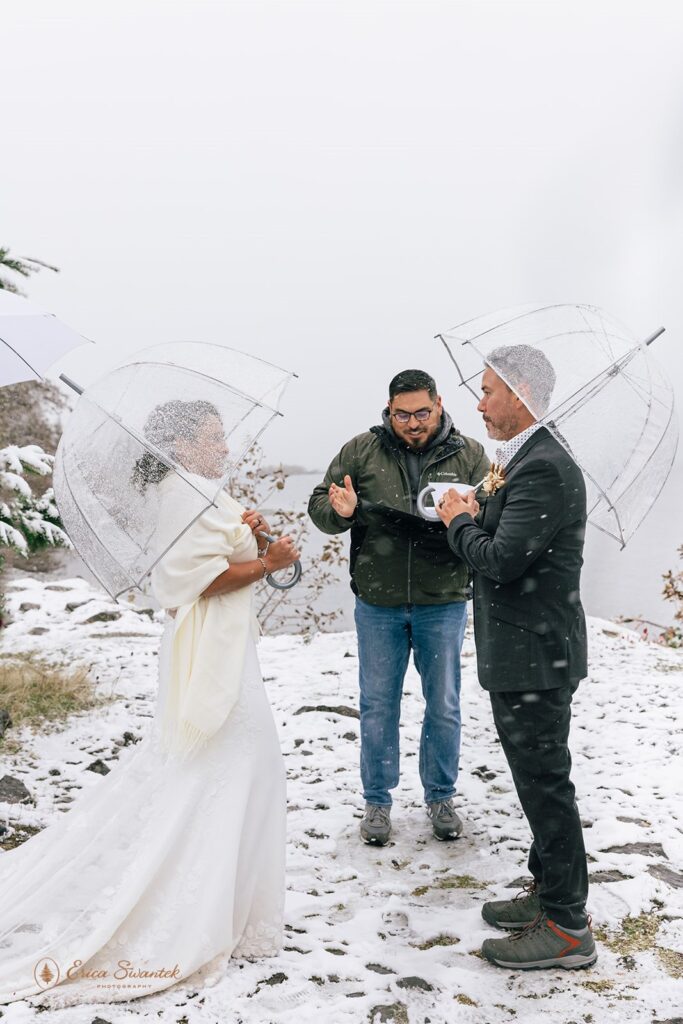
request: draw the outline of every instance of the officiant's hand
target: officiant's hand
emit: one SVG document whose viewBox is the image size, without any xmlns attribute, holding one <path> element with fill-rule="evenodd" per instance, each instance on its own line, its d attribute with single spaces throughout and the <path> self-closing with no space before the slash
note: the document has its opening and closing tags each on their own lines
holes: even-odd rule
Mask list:
<svg viewBox="0 0 683 1024">
<path fill-rule="evenodd" d="M 338 514 L 345 518 L 351 518 L 353 515 L 358 503 L 358 498 L 353 486 L 350 475 L 344 476 L 344 488 L 340 487 L 335 484 L 331 485 L 329 491 L 329 500 L 332 507 Z"/>
<path fill-rule="evenodd" d="M 258 510 L 248 509 L 242 514 L 242 521 L 256 534 L 263 532 L 264 533 L 270 534 L 271 530 L 266 518 Z"/>
<path fill-rule="evenodd" d="M 448 527 L 453 519 L 459 514 L 466 513 L 470 515 L 474 518 L 479 510 L 479 505 L 476 499 L 474 490 L 471 491 L 464 497 L 458 493 L 455 489 L 451 488 L 446 493 L 440 502 L 436 506 L 437 513 L 444 524 Z"/>
<path fill-rule="evenodd" d="M 268 574 L 288 567 L 301 558 L 300 554 L 293 539 L 287 536 L 270 543 L 266 554 L 263 559 L 264 560 Z"/>
</svg>

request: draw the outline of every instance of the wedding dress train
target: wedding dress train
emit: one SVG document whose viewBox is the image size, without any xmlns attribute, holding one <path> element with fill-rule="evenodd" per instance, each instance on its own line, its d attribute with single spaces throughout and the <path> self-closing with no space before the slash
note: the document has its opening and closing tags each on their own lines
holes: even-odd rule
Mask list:
<svg viewBox="0 0 683 1024">
<path fill-rule="evenodd" d="M 160 723 L 167 694 L 173 621 L 169 620 L 162 638 L 159 693 L 150 733 L 134 747 L 122 749 L 118 765 L 44 830 L 13 851 L 0 853 L 0 1004 L 23 998 L 49 1007 L 130 999 L 159 991 L 193 975 L 191 984 L 210 983 L 210 975 L 224 972 L 229 958 L 275 955 L 281 947 L 284 903 L 285 789 L 284 764 L 252 637 L 248 641 L 237 704 L 209 742 L 187 763 L 167 762 L 159 745 Z"/>
</svg>

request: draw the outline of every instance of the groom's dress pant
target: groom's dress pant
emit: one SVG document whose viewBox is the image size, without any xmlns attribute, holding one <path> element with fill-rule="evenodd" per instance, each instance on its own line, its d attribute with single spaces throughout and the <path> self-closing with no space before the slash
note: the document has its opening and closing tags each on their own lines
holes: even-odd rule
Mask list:
<svg viewBox="0 0 683 1024">
<path fill-rule="evenodd" d="M 467 616 L 466 602 L 426 605 L 411 604 L 389 607 L 373 605 L 356 598 L 355 618 L 359 651 L 361 777 L 364 799 L 371 804 L 391 805 L 390 791 L 399 784 L 399 726 L 402 689 L 411 650 L 420 678 L 426 705 L 420 740 L 419 769 L 426 802 L 442 801 L 455 795 L 459 765 L 461 724 L 460 705 L 460 657 Z"/>
<path fill-rule="evenodd" d="M 588 889 L 586 855 L 574 786 L 570 779 L 571 759 L 568 744 L 573 689 L 569 685 L 556 688 L 527 692 L 490 692 L 495 725 L 510 767 L 514 784 L 533 836 L 528 863 L 530 872 L 537 882 L 540 901 L 549 918 L 561 927 L 583 928 L 587 921 L 585 907 Z"/>
</svg>

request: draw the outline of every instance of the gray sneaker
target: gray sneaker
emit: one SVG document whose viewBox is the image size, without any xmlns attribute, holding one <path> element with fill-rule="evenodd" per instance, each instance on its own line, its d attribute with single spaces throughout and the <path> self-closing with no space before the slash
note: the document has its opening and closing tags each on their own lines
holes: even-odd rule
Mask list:
<svg viewBox="0 0 683 1024">
<path fill-rule="evenodd" d="M 452 798 L 446 800 L 434 802 L 427 804 L 427 812 L 432 822 L 433 834 L 440 840 L 447 840 L 457 838 L 462 832 L 463 824 L 455 811 Z"/>
<path fill-rule="evenodd" d="M 391 832 L 391 826 L 390 817 L 391 805 L 378 805 L 366 803 L 364 816 L 360 824 L 360 833 L 363 840 L 367 843 L 383 846 L 388 842 Z"/>
<path fill-rule="evenodd" d="M 485 940 L 482 946 L 483 956 L 497 966 L 522 970 L 552 968 L 577 969 L 591 966 L 598 960 L 589 920 L 587 927 L 578 930 L 561 928 L 542 912 L 526 928 L 504 938 Z"/>
<path fill-rule="evenodd" d="M 542 910 L 538 895 L 536 882 L 532 879 L 513 899 L 487 902 L 482 907 L 482 917 L 489 924 L 495 927 L 505 929 L 519 929 L 524 928 L 531 924 Z"/>
</svg>

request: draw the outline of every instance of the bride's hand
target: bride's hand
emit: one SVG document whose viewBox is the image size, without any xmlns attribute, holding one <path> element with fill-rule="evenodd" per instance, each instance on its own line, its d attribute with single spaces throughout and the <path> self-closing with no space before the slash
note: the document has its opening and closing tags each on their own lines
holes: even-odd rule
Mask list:
<svg viewBox="0 0 683 1024">
<path fill-rule="evenodd" d="M 288 567 L 300 559 L 300 554 L 292 538 L 285 536 L 270 544 L 264 559 L 268 574 Z"/>
<path fill-rule="evenodd" d="M 263 532 L 269 534 L 271 530 L 266 518 L 257 510 L 249 509 L 242 514 L 242 521 L 256 534 Z"/>
</svg>

